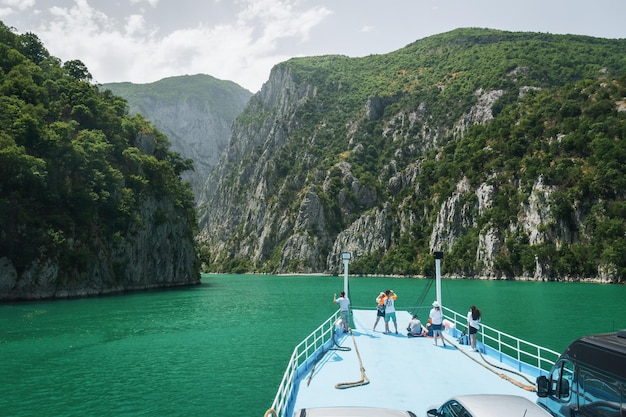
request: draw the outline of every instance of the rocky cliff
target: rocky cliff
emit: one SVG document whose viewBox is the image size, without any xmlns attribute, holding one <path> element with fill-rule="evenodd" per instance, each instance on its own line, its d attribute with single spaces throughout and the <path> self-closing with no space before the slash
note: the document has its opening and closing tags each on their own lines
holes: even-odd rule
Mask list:
<svg viewBox="0 0 626 417">
<path fill-rule="evenodd" d="M 183 179 L 190 181 L 195 196 L 199 193 L 205 182 L 211 169 L 216 165 L 220 155 L 225 149 L 231 134 L 231 125 L 236 116 L 241 113 L 252 94 L 233 82 L 220 80 L 208 75 L 199 74 L 191 76 L 170 77 L 150 84 L 116 83 L 103 84 L 103 88 L 108 89 L 127 100 L 131 114 L 141 114 L 169 138 L 173 150 L 184 158 L 193 160 L 194 170 L 182 174 Z"/>
<path fill-rule="evenodd" d="M 11 227 L 4 228 L 1 235 L 3 239 L 13 239 L 13 249 L 0 253 L 0 300 L 22 300 L 68 298 L 108 294 L 128 291 L 199 284 L 200 280 L 193 237 L 197 227 L 196 218 L 191 205 L 191 196 L 177 194 L 163 189 L 157 192 L 148 188 L 142 192 L 140 198 L 132 197 L 124 203 L 124 214 L 121 218 L 112 213 L 101 223 L 98 215 L 81 220 L 79 214 L 66 225 L 58 223 L 63 216 L 72 216 L 70 211 L 58 215 L 52 210 L 42 213 L 36 225 L 21 219 Z M 160 152 L 159 138 L 146 130 L 136 138 L 137 150 L 148 158 Z M 43 233 L 36 228 L 45 225 L 51 215 L 59 218 L 45 227 Z M 124 192 L 129 198 L 134 192 L 128 187 Z M 166 181 L 174 181 L 165 175 Z M 154 188 L 159 187 L 154 180 Z"/>
<path fill-rule="evenodd" d="M 154 217 L 167 218 L 177 218 L 180 214 L 176 206 L 175 201 L 151 198 L 142 202 L 137 213 L 144 226 L 128 231 L 133 237 L 114 242 L 100 240 L 100 236 L 91 236 L 93 240 L 71 239 L 71 249 L 83 254 L 84 259 L 75 259 L 71 261 L 73 265 L 68 265 L 67 256 L 60 253 L 54 256 L 41 256 L 31 262 L 24 268 L 18 269 L 10 257 L 0 257 L 0 300 L 26 300 L 81 297 L 155 288 L 162 288 L 198 284 L 200 279 L 196 266 L 194 243 L 189 237 L 194 225 L 183 222 L 153 222 Z"/>
<path fill-rule="evenodd" d="M 91 83 L 91 76 L 84 64 L 76 60 L 64 63 L 51 56 L 33 33 L 21 35 L 0 23 L 0 77 L 0 301 L 59 298 L 106 294 L 130 290 L 198 284 L 200 279 L 194 239 L 198 227 L 192 192 L 188 183 L 181 181 L 181 174 L 191 167 L 190 163 L 171 150 L 169 140 L 144 118 L 128 114 L 126 101 Z"/>
<path fill-rule="evenodd" d="M 351 272 L 367 274 L 432 274 L 432 252 L 445 251 L 444 264 L 448 275 L 470 277 L 548 279 L 594 279 L 618 283 L 624 277 L 626 258 L 612 255 L 624 243 L 623 192 L 620 179 L 595 188 L 610 172 L 624 179 L 616 154 L 624 151 L 624 63 L 618 59 L 626 50 L 626 41 L 479 30 L 459 30 L 420 41 L 392 54 L 355 59 L 335 56 L 295 59 L 274 67 L 269 80 L 234 123 L 231 141 L 199 200 L 202 255 L 206 268 L 216 271 L 319 272 L 339 273 L 341 251 L 352 251 Z"/>
</svg>

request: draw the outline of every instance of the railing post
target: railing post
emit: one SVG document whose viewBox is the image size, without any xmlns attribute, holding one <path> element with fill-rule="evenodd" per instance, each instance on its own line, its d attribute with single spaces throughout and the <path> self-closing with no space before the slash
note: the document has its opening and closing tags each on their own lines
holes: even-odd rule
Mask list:
<svg viewBox="0 0 626 417">
<path fill-rule="evenodd" d="M 349 292 L 348 294 L 349 289 L 348 280 L 348 267 L 349 261 L 351 258 L 351 254 L 348 252 L 342 252 L 342 257 L 344 268 L 344 288 L 345 296 L 349 298 Z"/>
</svg>

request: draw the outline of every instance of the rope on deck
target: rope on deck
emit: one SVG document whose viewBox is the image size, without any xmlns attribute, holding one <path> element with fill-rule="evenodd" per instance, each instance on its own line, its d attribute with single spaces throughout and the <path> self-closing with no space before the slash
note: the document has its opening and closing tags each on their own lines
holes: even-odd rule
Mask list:
<svg viewBox="0 0 626 417">
<path fill-rule="evenodd" d="M 327 352 L 332 350 L 341 351 L 349 351 L 352 349 L 348 347 L 343 347 L 338 344 L 336 340 L 336 332 L 335 328 L 333 328 L 332 333 L 332 338 L 334 347 L 329 348 L 327 351 L 322 353 L 311 367 L 311 370 L 307 379 L 307 386 L 309 386 L 313 376 L 317 363 L 324 357 Z"/>
<path fill-rule="evenodd" d="M 352 337 L 354 345 L 359 361 L 360 368 L 361 374 L 361 380 L 354 382 L 350 382 L 336 383 L 335 388 L 339 389 L 343 389 L 360 386 L 369 384 L 370 381 L 365 372 L 356 341 L 354 335 L 350 329 L 350 333 Z"/>
<path fill-rule="evenodd" d="M 459 346 L 447 340 L 451 345 L 455 346 L 457 350 L 458 350 L 469 358 L 490 371 L 494 373 L 500 377 L 527 391 L 536 392 L 536 388 L 535 384 L 531 381 L 524 375 L 516 371 L 504 368 L 494 364 L 490 363 L 480 351 L 478 351 L 484 363 L 482 363 L 466 352 L 458 347 Z M 498 369 L 515 374 L 527 381 L 530 385 L 523 384 L 522 382 L 518 381 L 503 373 L 499 373 L 492 368 Z M 486 366 L 486 364 L 490 366 Z"/>
</svg>

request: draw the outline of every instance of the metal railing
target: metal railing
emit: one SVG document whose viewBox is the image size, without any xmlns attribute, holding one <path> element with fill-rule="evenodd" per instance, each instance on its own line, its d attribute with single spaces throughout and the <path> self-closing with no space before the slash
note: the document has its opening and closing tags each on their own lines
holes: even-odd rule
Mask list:
<svg viewBox="0 0 626 417">
<path fill-rule="evenodd" d="M 477 341 L 483 344 L 484 349 L 493 349 L 492 356 L 499 356 L 499 360 L 504 363 L 508 362 L 517 366 L 519 371 L 528 371 L 528 366 L 535 368 L 533 374 L 539 375 L 549 371 L 560 355 L 558 352 L 543 347 L 513 336 L 481 323 L 480 330 L 477 336 Z M 467 322 L 467 316 L 458 313 L 448 308 L 444 307 L 444 316 L 452 322 L 457 330 L 468 333 Z"/>
<path fill-rule="evenodd" d="M 293 406 L 294 385 L 300 376 L 298 370 L 308 361 L 312 363 L 318 359 L 318 357 L 324 354 L 326 349 L 320 349 L 327 344 L 332 345 L 335 324 L 341 315 L 338 309 L 334 314 L 330 316 L 327 320 L 310 334 L 299 344 L 295 347 L 287 366 L 271 408 L 265 415 L 271 415 L 270 411 L 273 411 L 274 415 L 281 417 L 285 416 L 289 406 Z"/>
<path fill-rule="evenodd" d="M 332 346 L 335 326 L 341 315 L 338 310 L 294 348 L 271 408 L 266 412 L 266 416 L 286 417 L 286 412 L 291 412 L 290 407 L 294 406 L 295 394 L 294 385 L 298 382 L 302 372 L 311 368 L 314 363 Z M 516 366 L 519 371 L 537 375 L 548 372 L 559 357 L 559 353 L 515 337 L 486 325 L 481 324 L 481 330 L 478 335 L 478 340 L 485 351 L 491 349 L 490 356 L 499 357 L 500 362 Z M 451 321 L 458 332 L 467 332 L 467 316 L 458 313 L 448 308 L 443 307 L 445 318 Z"/>
</svg>

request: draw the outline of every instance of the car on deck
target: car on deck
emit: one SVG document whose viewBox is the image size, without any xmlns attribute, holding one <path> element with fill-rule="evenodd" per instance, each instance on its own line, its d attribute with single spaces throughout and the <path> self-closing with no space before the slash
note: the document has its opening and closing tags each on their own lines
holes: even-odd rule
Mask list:
<svg viewBox="0 0 626 417">
<path fill-rule="evenodd" d="M 438 407 L 430 407 L 426 413 L 426 417 L 497 417 L 508 416 L 513 417 L 517 416 L 522 417 L 550 417 L 551 415 L 538 405 L 527 398 L 515 395 L 495 394 L 475 394 L 471 395 L 464 395 L 453 397 Z"/>
</svg>

